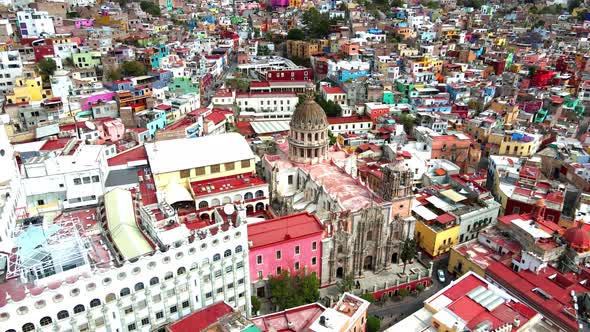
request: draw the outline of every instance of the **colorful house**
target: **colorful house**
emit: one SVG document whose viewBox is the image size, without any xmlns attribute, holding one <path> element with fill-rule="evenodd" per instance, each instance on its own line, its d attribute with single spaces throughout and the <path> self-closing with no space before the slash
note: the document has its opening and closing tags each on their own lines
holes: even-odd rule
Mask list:
<svg viewBox="0 0 590 332">
<path fill-rule="evenodd" d="M 79 68 L 88 68 L 95 67 L 99 66 L 102 62 L 101 57 L 101 53 L 97 51 L 91 51 L 78 53 L 72 55 L 72 59 L 75 66 Z"/>
<path fill-rule="evenodd" d="M 266 297 L 268 293 L 266 281 L 269 276 L 278 276 L 284 271 L 288 271 L 292 274 L 301 273 L 314 273 L 321 281 L 322 240 L 324 236 L 323 226 L 317 217 L 306 212 L 282 217 L 267 221 L 255 223 L 248 225 L 248 238 L 250 245 L 249 259 L 250 263 L 250 279 L 252 283 L 252 293 L 260 297 Z"/>
<path fill-rule="evenodd" d="M 47 98 L 52 98 L 52 93 L 51 89 L 45 90 L 43 88 L 42 76 L 38 76 L 33 73 L 25 73 L 25 76 L 17 77 L 14 83 L 13 93 L 6 96 L 7 103 L 10 104 L 26 103 L 32 101 L 41 101 Z"/>
</svg>

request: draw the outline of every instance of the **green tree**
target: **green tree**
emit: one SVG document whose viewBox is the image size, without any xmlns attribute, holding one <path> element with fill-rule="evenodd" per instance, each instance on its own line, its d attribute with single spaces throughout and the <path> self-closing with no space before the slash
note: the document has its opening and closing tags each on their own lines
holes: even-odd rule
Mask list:
<svg viewBox="0 0 590 332">
<path fill-rule="evenodd" d="M 330 143 L 329 141 L 330 146 L 334 145 L 337 141 L 337 136 L 336 136 L 330 131 L 328 132 Z"/>
<path fill-rule="evenodd" d="M 72 67 L 74 66 L 73 58 L 70 56 L 71 57 L 67 57 L 63 60 L 63 64 L 67 66 Z"/>
<path fill-rule="evenodd" d="M 276 306 L 281 310 L 298 306 L 310 303 L 317 302 L 319 298 L 319 281 L 315 273 L 305 274 L 303 272 L 292 275 L 286 270 L 277 276 L 271 276 L 268 281 L 271 295 L 270 298 L 271 303 Z"/>
<path fill-rule="evenodd" d="M 404 3 L 402 0 L 392 0 L 390 4 L 393 7 L 402 7 Z"/>
<path fill-rule="evenodd" d="M 262 45 L 258 47 L 258 50 L 257 55 L 262 56 L 267 56 L 271 54 L 271 52 L 267 45 Z"/>
<path fill-rule="evenodd" d="M 398 122 L 404 126 L 404 130 L 406 134 L 411 135 L 413 131 L 413 129 L 415 125 L 415 119 L 411 114 L 407 113 L 403 113 L 397 118 Z"/>
<path fill-rule="evenodd" d="M 161 11 L 159 6 L 155 3 L 150 1 L 145 0 L 140 2 L 140 8 L 145 12 L 153 16 L 161 16 Z"/>
<path fill-rule="evenodd" d="M 371 303 L 375 302 L 375 296 L 371 293 L 365 293 L 360 296 L 360 297 L 365 300 Z"/>
<path fill-rule="evenodd" d="M 251 296 L 252 314 L 255 315 L 258 313 L 261 307 L 261 303 L 257 296 Z"/>
<path fill-rule="evenodd" d="M 140 62 L 136 61 L 126 61 L 121 64 L 121 70 L 124 76 L 139 76 L 146 75 L 147 71 L 144 64 Z"/>
<path fill-rule="evenodd" d="M 408 262 L 409 262 L 414 258 L 418 251 L 418 247 L 416 241 L 412 239 L 407 238 L 403 243 L 402 245 L 402 249 L 400 257 L 402 261 L 404 264 L 403 272 L 401 273 L 405 274 L 406 267 Z"/>
<path fill-rule="evenodd" d="M 337 287 L 340 293 L 349 292 L 354 288 L 355 282 L 353 274 L 352 273 L 345 276 L 337 283 Z"/>
<path fill-rule="evenodd" d="M 120 70 L 116 69 L 112 68 L 114 69 L 109 69 L 106 73 L 106 79 L 109 81 L 115 81 L 119 80 L 123 78 L 123 75 Z"/>
<path fill-rule="evenodd" d="M 227 79 L 226 83 L 230 88 L 235 89 L 241 92 L 247 92 L 249 89 L 249 81 L 245 79 L 235 78 L 231 79 Z"/>
<path fill-rule="evenodd" d="M 435 9 L 439 8 L 439 6 L 438 2 L 432 1 L 428 1 L 427 3 L 426 1 L 425 7 L 429 8 L 430 9 Z"/>
<path fill-rule="evenodd" d="M 294 28 L 288 31 L 287 38 L 289 40 L 304 40 L 305 38 L 305 34 L 303 30 L 296 28 Z"/>
<path fill-rule="evenodd" d="M 403 288 L 401 289 L 400 289 L 398 293 L 400 298 L 402 299 L 406 297 L 410 294 L 409 290 L 407 288 Z"/>
<path fill-rule="evenodd" d="M 367 317 L 367 324 L 366 324 L 368 332 L 378 332 L 380 329 L 380 321 L 377 317 L 370 315 L 368 316 Z"/>
<path fill-rule="evenodd" d="M 425 287 L 424 284 L 417 284 L 415 288 L 415 289 L 417 292 L 421 292 L 424 291 Z"/>
<path fill-rule="evenodd" d="M 339 104 L 334 103 L 333 101 L 327 101 L 322 98 L 318 95 L 315 99 L 318 104 L 322 107 L 328 117 L 333 117 L 341 115 L 342 109 Z"/>
<path fill-rule="evenodd" d="M 37 67 L 40 73 L 45 77 L 49 77 L 54 74 L 57 68 L 56 62 L 53 59 L 49 58 L 43 58 L 37 63 Z"/>
<path fill-rule="evenodd" d="M 327 13 L 322 15 L 314 6 L 305 12 L 302 17 L 302 20 L 306 27 L 310 35 L 314 38 L 324 38 L 329 31 L 331 22 Z"/>
</svg>

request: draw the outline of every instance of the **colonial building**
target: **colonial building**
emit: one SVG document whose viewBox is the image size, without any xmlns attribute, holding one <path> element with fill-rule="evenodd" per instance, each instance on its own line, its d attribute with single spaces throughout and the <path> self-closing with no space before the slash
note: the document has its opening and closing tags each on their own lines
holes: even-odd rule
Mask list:
<svg viewBox="0 0 590 332">
<path fill-rule="evenodd" d="M 263 174 L 271 185 L 271 201 L 274 211 L 281 215 L 285 215 L 304 211 L 316 214 L 326 228 L 326 237 L 322 242 L 322 250 L 321 285 L 335 284 L 339 278 L 352 274 L 356 277 L 361 277 L 366 273 L 373 274 L 388 270 L 399 263 L 399 258 L 401 243 L 405 238 L 414 236 L 414 219 L 411 215 L 411 200 L 412 172 L 406 169 L 399 161 L 383 166 L 371 181 L 380 182 L 379 190 L 373 191 L 357 178 L 356 160 L 342 151 L 328 148 L 327 131 L 328 123 L 324 112 L 320 106 L 309 98 L 297 108 L 292 116 L 291 129 L 288 141 L 279 145 L 279 153 L 275 155 L 265 155 L 262 160 Z"/>
</svg>

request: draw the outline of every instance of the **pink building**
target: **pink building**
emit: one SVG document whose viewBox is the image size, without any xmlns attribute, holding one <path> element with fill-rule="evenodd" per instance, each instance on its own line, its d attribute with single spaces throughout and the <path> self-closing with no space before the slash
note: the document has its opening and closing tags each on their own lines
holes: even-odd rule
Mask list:
<svg viewBox="0 0 590 332">
<path fill-rule="evenodd" d="M 266 285 L 266 280 L 269 276 L 279 274 L 285 270 L 295 273 L 304 270 L 308 273 L 315 273 L 321 280 L 321 260 L 322 246 L 321 242 L 324 236 L 323 226 L 316 216 L 305 212 L 248 225 L 248 237 L 250 244 L 249 260 L 252 285 L 256 295 L 263 298 L 267 296 Z"/>
<path fill-rule="evenodd" d="M 125 127 L 123 123 L 122 123 L 120 119 L 115 119 L 113 120 L 105 121 L 99 126 L 97 128 L 99 132 L 99 136 L 102 140 L 107 141 L 116 142 L 124 138 L 125 131 Z"/>
<path fill-rule="evenodd" d="M 94 19 L 78 19 L 74 21 L 75 27 L 78 29 L 85 27 L 93 27 L 94 21 Z"/>
<path fill-rule="evenodd" d="M 92 105 L 101 102 L 105 102 L 115 100 L 116 94 L 117 93 L 107 90 L 96 92 L 92 94 L 83 96 L 80 99 L 80 106 L 82 111 L 86 111 L 91 109 Z"/>
</svg>

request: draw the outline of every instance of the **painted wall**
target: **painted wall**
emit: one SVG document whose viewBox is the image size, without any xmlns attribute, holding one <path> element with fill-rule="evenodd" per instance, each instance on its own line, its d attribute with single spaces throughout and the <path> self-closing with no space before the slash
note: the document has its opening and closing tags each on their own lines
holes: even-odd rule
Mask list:
<svg viewBox="0 0 590 332">
<path fill-rule="evenodd" d="M 415 237 L 419 243 L 420 247 L 431 257 L 435 257 L 448 251 L 452 246 L 458 242 L 460 225 L 457 225 L 437 232 L 423 223 L 422 221 L 417 221 L 415 227 Z M 449 246 L 449 238 L 451 243 Z"/>
</svg>

